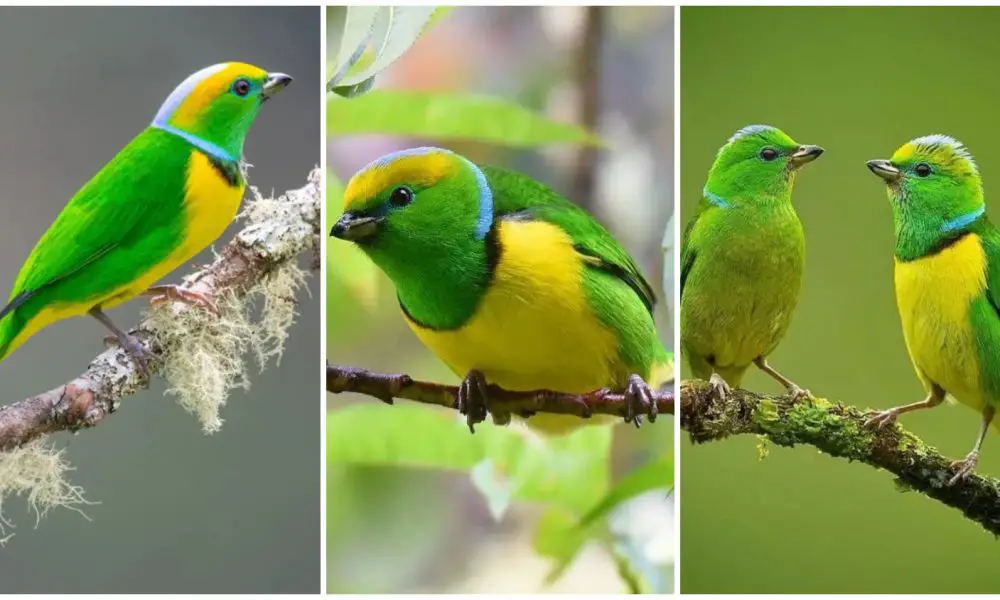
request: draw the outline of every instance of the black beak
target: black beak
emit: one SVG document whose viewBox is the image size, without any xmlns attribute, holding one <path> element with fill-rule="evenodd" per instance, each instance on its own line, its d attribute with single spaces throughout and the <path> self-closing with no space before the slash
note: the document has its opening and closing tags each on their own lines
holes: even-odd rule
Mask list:
<svg viewBox="0 0 1000 600">
<path fill-rule="evenodd" d="M 292 77 L 283 73 L 269 73 L 262 88 L 261 97 L 262 101 L 266 101 L 286 87 L 289 83 L 293 81 Z"/>
<path fill-rule="evenodd" d="M 869 169 L 888 183 L 896 183 L 901 177 L 901 171 L 887 160 L 869 160 L 866 164 Z"/>
<path fill-rule="evenodd" d="M 816 145 L 803 145 L 790 155 L 789 160 L 794 167 L 798 167 L 814 160 L 823 154 L 825 150 L 821 147 Z"/>
<path fill-rule="evenodd" d="M 344 213 L 331 229 L 331 236 L 348 241 L 360 242 L 373 237 L 379 232 L 384 217 L 378 217 L 357 215 L 350 213 Z"/>
</svg>

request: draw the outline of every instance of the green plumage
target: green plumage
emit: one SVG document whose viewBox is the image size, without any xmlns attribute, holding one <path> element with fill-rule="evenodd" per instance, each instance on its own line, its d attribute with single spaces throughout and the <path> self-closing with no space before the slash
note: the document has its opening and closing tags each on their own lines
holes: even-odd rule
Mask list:
<svg viewBox="0 0 1000 600">
<path fill-rule="evenodd" d="M 730 386 L 740 386 L 746 370 L 756 361 L 763 361 L 777 346 L 788 329 L 801 286 L 805 254 L 805 242 L 802 227 L 790 200 L 796 168 L 820 155 L 819 147 L 799 145 L 777 128 L 753 125 L 740 131 L 719 151 L 695 215 L 684 230 L 681 252 L 681 343 L 695 377 L 708 379 L 715 374 Z"/>
</svg>

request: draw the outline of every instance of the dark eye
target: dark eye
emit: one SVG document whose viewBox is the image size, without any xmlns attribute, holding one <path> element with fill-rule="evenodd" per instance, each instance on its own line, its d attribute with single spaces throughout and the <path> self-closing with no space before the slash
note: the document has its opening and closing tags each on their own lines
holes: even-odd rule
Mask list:
<svg viewBox="0 0 1000 600">
<path fill-rule="evenodd" d="M 927 177 L 931 172 L 931 167 L 926 163 L 919 163 L 915 168 L 915 172 L 918 176 L 923 177 Z"/>
<path fill-rule="evenodd" d="M 411 203 L 414 198 L 414 193 L 409 187 L 396 187 L 391 193 L 389 201 L 393 205 L 399 207 L 405 206 Z"/>
<path fill-rule="evenodd" d="M 774 148 L 768 147 L 764 147 L 760 152 L 760 156 L 763 160 L 768 161 L 772 161 L 777 158 L 778 154 Z"/>
<path fill-rule="evenodd" d="M 233 84 L 232 88 L 233 92 L 238 96 L 242 97 L 246 96 L 249 92 L 251 88 L 250 82 L 245 79 L 239 79 Z"/>
</svg>

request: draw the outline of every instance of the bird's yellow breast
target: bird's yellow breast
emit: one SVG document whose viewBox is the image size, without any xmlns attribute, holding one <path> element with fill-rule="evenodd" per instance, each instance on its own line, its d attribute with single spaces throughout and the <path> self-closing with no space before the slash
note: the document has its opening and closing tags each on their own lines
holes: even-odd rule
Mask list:
<svg viewBox="0 0 1000 600">
<path fill-rule="evenodd" d="M 907 349 L 918 374 L 925 385 L 936 384 L 961 402 L 979 410 L 982 402 L 979 383 L 979 365 L 969 312 L 971 304 L 986 288 L 986 257 L 979 238 L 976 234 L 968 234 L 956 243 L 934 255 L 907 262 L 896 260 L 895 279 L 897 302 Z"/>
<path fill-rule="evenodd" d="M 212 164 L 205 155 L 198 151 L 192 151 L 188 164 L 187 180 L 183 205 L 186 223 L 183 236 L 177 247 L 165 260 L 154 266 L 136 281 L 111 295 L 111 299 L 102 304 L 106 307 L 114 306 L 135 297 L 206 248 L 219 238 L 235 217 L 239 209 L 245 186 L 242 181 L 236 186 L 231 186 Z"/>
<path fill-rule="evenodd" d="M 549 389 L 570 393 L 586 393 L 603 387 L 624 385 L 628 375 L 627 369 L 618 358 L 617 336 L 602 324 L 589 304 L 582 280 L 584 266 L 568 235 L 549 223 L 507 221 L 499 226 L 499 240 L 502 250 L 492 283 L 470 321 L 458 330 L 440 331 L 425 329 L 408 319 L 409 325 L 420 339 L 459 376 L 464 376 L 472 369 L 480 370 L 489 382 L 511 390 Z M 529 421 L 550 430 L 558 429 L 558 418 L 540 414 Z M 579 424 L 579 418 L 563 418 L 566 424 Z"/>
</svg>

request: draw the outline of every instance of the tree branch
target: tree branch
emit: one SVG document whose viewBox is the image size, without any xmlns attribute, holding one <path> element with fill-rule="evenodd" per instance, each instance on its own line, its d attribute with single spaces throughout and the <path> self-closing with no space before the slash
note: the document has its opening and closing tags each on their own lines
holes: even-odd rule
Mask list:
<svg viewBox="0 0 1000 600">
<path fill-rule="evenodd" d="M 819 399 L 809 402 L 793 402 L 787 397 L 766 396 L 735 388 L 724 401 L 719 399 L 704 380 L 689 380 L 681 383 L 681 428 L 688 432 L 692 441 L 698 443 L 721 440 L 733 435 L 750 434 L 764 436 L 777 445 L 791 447 L 800 444 L 808 444 L 831 456 L 862 462 L 895 474 L 897 483 L 908 489 L 914 489 L 959 511 L 995 535 L 1000 535 L 1000 480 L 975 474 L 952 485 L 947 484 L 954 474 L 949 459 L 911 433 L 896 425 L 876 430 L 865 427 L 863 411 L 851 406 Z"/>
<path fill-rule="evenodd" d="M 327 364 L 327 391 L 335 394 L 350 392 L 367 395 L 392 405 L 395 397 L 457 410 L 458 387 L 449 385 L 414 380 L 405 374 L 392 375 L 377 373 L 358 368 L 335 366 Z M 571 415 L 588 418 L 595 414 L 611 415 L 624 418 L 627 405 L 624 395 L 600 390 L 586 395 L 575 395 L 546 390 L 519 392 L 508 391 L 491 384 L 487 387 L 491 412 L 495 414 L 522 414 L 545 413 Z M 674 414 L 674 396 L 671 390 L 673 383 L 668 383 L 660 390 L 651 390 L 658 414 Z"/>
<path fill-rule="evenodd" d="M 321 203 L 320 170 L 316 169 L 309 175 L 307 186 L 289 191 L 274 203 L 281 207 L 281 218 L 252 221 L 230 241 L 211 265 L 202 268 L 185 278 L 185 287 L 216 298 L 227 292 L 241 297 L 270 274 L 308 250 L 314 251 L 313 269 L 318 268 Z M 95 426 L 116 409 L 120 400 L 149 386 L 137 369 L 134 363 L 122 349 L 114 347 L 98 355 L 81 375 L 69 382 L 43 393 L 0 408 L 0 451 L 10 451 L 46 434 L 58 431 L 72 431 Z M 153 374 L 160 373 L 166 357 L 146 319 L 130 332 L 146 350 L 158 357 L 150 369 Z"/>
</svg>

